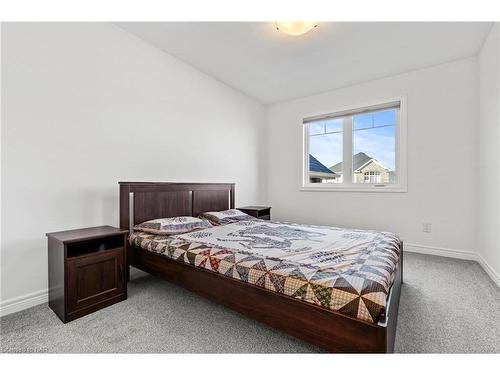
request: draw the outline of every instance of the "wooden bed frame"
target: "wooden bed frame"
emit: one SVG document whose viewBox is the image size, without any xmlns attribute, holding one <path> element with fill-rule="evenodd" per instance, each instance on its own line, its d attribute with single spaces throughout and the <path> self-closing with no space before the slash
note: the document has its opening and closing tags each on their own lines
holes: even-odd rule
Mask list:
<svg viewBox="0 0 500 375">
<path fill-rule="evenodd" d="M 168 280 L 200 295 L 289 334 L 331 352 L 346 352 L 389 353 L 393 352 L 402 280 L 402 269 L 403 247 L 397 269 L 396 277 L 388 295 L 386 311 L 375 325 L 346 315 L 250 284 L 164 257 L 134 246 L 128 245 L 127 264 L 151 274 Z M 133 225 L 155 218 L 179 216 L 196 216 L 202 212 L 226 210 L 234 207 L 234 184 L 214 183 L 124 182 L 120 182 L 120 229 L 132 229 Z"/>
</svg>

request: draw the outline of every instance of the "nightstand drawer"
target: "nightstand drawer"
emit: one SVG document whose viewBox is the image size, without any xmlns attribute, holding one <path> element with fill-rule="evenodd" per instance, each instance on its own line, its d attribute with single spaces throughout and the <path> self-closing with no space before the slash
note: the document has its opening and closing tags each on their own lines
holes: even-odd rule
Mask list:
<svg viewBox="0 0 500 375">
<path fill-rule="evenodd" d="M 124 289 L 124 275 L 123 258 L 124 248 L 113 249 L 93 256 L 76 258 L 69 260 L 67 269 L 68 275 L 68 297 L 67 301 L 68 305 L 68 314 L 80 309 L 94 305 L 105 300 L 115 297 L 123 293 Z"/>
</svg>

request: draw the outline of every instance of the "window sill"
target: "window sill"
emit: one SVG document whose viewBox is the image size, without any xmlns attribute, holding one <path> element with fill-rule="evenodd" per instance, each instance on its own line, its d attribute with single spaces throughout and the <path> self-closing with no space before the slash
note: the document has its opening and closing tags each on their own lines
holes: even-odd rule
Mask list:
<svg viewBox="0 0 500 375">
<path fill-rule="evenodd" d="M 318 186 L 304 185 L 299 188 L 299 191 L 309 191 L 332 192 L 367 192 L 374 193 L 372 192 L 381 193 L 407 193 L 407 188 L 400 186 L 387 186 L 383 187 L 367 186 L 362 186 L 358 187 L 354 186 Z M 325 183 L 321 185 L 326 185 Z"/>
</svg>

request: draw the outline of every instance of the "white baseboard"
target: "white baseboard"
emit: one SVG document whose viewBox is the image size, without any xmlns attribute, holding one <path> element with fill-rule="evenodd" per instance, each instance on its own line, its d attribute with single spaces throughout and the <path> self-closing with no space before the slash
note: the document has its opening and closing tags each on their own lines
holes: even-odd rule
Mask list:
<svg viewBox="0 0 500 375">
<path fill-rule="evenodd" d="M 410 244 L 404 243 L 404 251 L 422 254 L 426 254 L 439 256 L 460 259 L 476 261 L 484 270 L 497 286 L 500 288 L 500 276 L 491 266 L 481 255 L 471 251 L 463 250 L 459 250 L 447 248 L 435 247 L 424 245 Z"/>
<path fill-rule="evenodd" d="M 45 303 L 48 301 L 48 290 L 46 289 L 13 298 L 8 300 L 2 301 L 0 305 L 0 316 L 5 316 L 19 311 L 24 310 L 37 305 Z"/>
<path fill-rule="evenodd" d="M 48 289 L 35 292 L 3 301 L 0 301 L 0 317 L 4 316 L 20 311 L 48 302 Z M 131 267 L 131 277 L 133 278 L 142 276 L 146 275 L 146 273 L 138 269 Z"/>
<path fill-rule="evenodd" d="M 429 246 L 425 245 L 420 245 L 408 243 L 404 243 L 404 251 L 416 253 L 433 255 L 446 257 L 460 259 L 477 261 L 477 254 L 474 252 L 465 250 L 461 250 L 446 248 Z"/>
<path fill-rule="evenodd" d="M 481 265 L 484 270 L 490 277 L 499 288 L 500 288 L 500 276 L 480 254 L 477 254 L 477 262 Z"/>
</svg>

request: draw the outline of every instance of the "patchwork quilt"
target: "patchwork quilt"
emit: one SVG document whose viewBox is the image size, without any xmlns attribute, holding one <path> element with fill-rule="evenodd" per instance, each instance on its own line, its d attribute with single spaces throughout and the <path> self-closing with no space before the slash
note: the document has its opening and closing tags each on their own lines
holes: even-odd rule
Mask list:
<svg viewBox="0 0 500 375">
<path fill-rule="evenodd" d="M 375 324 L 386 307 L 387 294 L 395 276 L 395 270 L 400 254 L 400 238 L 393 233 L 317 226 L 253 220 L 243 221 L 178 235 L 164 236 L 135 231 L 130 237 L 131 244 L 173 259 L 205 269 L 276 292 L 333 310 Z"/>
</svg>

